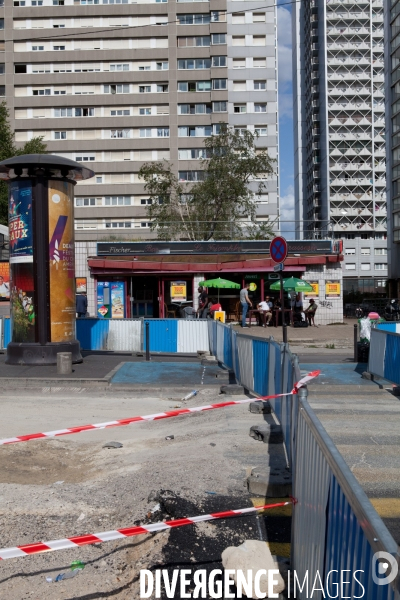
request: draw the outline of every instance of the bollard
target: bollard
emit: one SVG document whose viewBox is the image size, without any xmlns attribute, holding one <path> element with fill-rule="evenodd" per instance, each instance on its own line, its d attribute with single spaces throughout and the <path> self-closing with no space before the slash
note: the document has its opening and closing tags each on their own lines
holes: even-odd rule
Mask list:
<svg viewBox="0 0 400 600">
<path fill-rule="evenodd" d="M 72 352 L 64 352 L 60 353 L 57 353 L 57 374 L 66 375 L 72 373 Z"/>
<path fill-rule="evenodd" d="M 285 323 L 282 324 L 283 339 L 283 343 L 287 344 L 287 324 Z M 282 315 L 282 319 L 283 317 L 285 315 Z"/>
<path fill-rule="evenodd" d="M 149 329 L 149 324 L 150 323 L 146 322 L 145 327 L 145 345 L 146 361 L 150 361 L 150 348 Z"/>
<path fill-rule="evenodd" d="M 358 324 L 354 324 L 354 362 L 358 363 Z"/>
</svg>

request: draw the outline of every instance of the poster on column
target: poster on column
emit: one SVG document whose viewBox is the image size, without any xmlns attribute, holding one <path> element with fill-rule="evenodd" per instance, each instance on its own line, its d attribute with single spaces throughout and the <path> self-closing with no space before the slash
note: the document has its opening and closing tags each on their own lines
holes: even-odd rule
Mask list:
<svg viewBox="0 0 400 600">
<path fill-rule="evenodd" d="M 36 341 L 35 318 L 35 302 L 33 268 L 33 242 L 32 219 L 32 186 L 30 181 L 18 180 L 9 184 L 9 232 L 10 276 L 9 282 L 10 296 L 10 309 L 12 341 L 18 343 Z"/>
<path fill-rule="evenodd" d="M 75 319 L 76 315 L 75 296 L 74 233 L 73 210 L 73 185 L 65 181 L 49 181 L 48 197 L 49 215 L 49 276 L 50 304 L 51 342 L 68 342 L 75 339 Z"/>
<path fill-rule="evenodd" d="M 313 290 L 311 291 L 304 292 L 304 295 L 307 296 L 319 296 L 319 281 L 317 280 L 307 280 L 307 284 L 308 283 L 312 286 Z"/>
<path fill-rule="evenodd" d="M 124 282 L 111 282 L 111 317 L 115 319 L 116 318 L 124 318 L 125 314 L 125 287 Z"/>
<path fill-rule="evenodd" d="M 0 264 L 0 300 L 9 300 L 10 296 L 10 278 L 9 261 L 2 261 Z"/>
</svg>

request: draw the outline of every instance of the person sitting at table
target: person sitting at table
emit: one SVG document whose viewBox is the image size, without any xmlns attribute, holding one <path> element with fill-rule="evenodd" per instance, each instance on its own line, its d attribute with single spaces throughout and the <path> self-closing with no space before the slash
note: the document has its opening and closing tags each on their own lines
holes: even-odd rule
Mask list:
<svg viewBox="0 0 400 600">
<path fill-rule="evenodd" d="M 314 326 L 318 327 L 315 323 L 315 314 L 317 310 L 318 306 L 313 298 L 312 297 L 309 301 L 310 303 L 307 309 L 304 311 L 307 318 L 310 326 L 313 324 Z"/>
<path fill-rule="evenodd" d="M 268 295 L 265 297 L 265 301 L 261 301 L 257 306 L 259 313 L 259 324 L 265 327 L 270 324 L 273 315 L 272 314 L 273 303 L 270 301 L 270 297 Z"/>
</svg>

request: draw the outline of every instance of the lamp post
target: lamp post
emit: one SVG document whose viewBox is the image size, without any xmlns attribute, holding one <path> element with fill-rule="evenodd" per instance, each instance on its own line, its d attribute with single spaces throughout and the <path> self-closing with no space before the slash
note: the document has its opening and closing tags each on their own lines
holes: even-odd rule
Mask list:
<svg viewBox="0 0 400 600">
<path fill-rule="evenodd" d="M 74 240 L 74 187 L 77 181 L 92 177 L 94 172 L 73 161 L 54 155 L 21 155 L 0 162 L 0 178 L 8 182 L 9 190 L 10 303 L 11 329 L 11 341 L 7 348 L 6 364 L 22 364 L 51 365 L 57 363 L 57 352 L 72 352 L 72 362 L 81 362 L 80 346 L 75 337 L 75 263 Z"/>
</svg>

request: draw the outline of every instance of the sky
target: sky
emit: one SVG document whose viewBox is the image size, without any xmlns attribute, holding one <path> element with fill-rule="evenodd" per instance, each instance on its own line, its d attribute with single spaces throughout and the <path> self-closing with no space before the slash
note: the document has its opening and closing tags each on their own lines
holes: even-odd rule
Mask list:
<svg viewBox="0 0 400 600">
<path fill-rule="evenodd" d="M 278 90 L 279 124 L 280 203 L 281 221 L 294 221 L 294 190 L 293 186 L 294 178 L 293 124 L 292 66 L 291 13 L 289 4 L 284 6 L 278 6 L 277 12 L 278 44 Z M 294 229 L 292 223 L 282 223 L 281 230 L 283 234 Z M 278 5 L 282 3 L 288 0 L 278 0 Z"/>
</svg>

